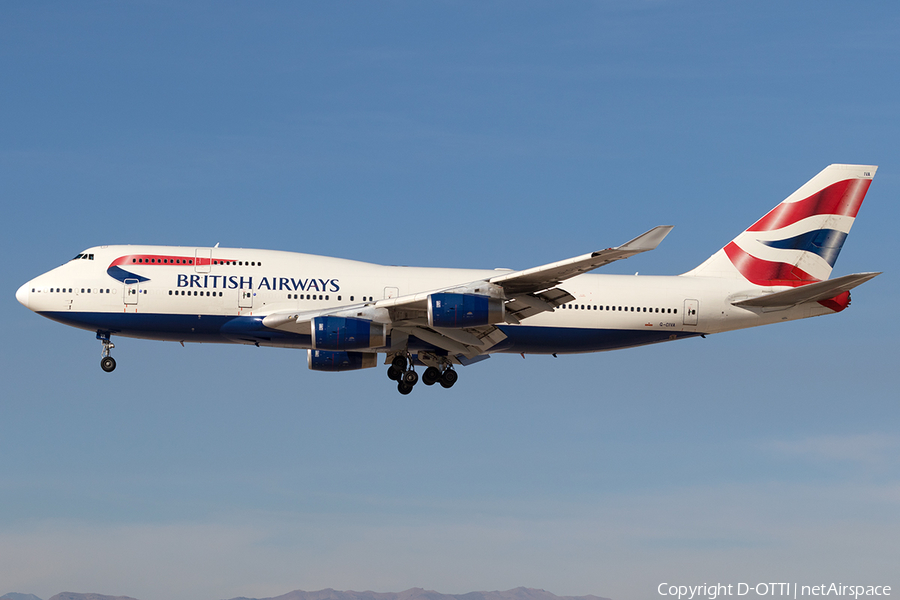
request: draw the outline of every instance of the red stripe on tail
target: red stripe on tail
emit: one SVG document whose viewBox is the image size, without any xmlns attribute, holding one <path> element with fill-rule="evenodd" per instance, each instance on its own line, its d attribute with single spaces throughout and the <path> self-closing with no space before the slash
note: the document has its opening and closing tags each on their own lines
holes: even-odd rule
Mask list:
<svg viewBox="0 0 900 600">
<path fill-rule="evenodd" d="M 769 231 L 782 228 L 814 215 L 827 214 L 856 217 L 857 213 L 869 187 L 871 180 L 863 179 L 849 179 L 831 185 L 805 199 L 796 202 L 780 204 L 751 226 L 747 231 Z"/>
<path fill-rule="evenodd" d="M 795 287 L 816 282 L 821 280 L 788 263 L 767 261 L 750 255 L 732 241 L 723 249 L 728 257 L 742 275 L 753 284 L 763 286 L 788 286 Z"/>
</svg>

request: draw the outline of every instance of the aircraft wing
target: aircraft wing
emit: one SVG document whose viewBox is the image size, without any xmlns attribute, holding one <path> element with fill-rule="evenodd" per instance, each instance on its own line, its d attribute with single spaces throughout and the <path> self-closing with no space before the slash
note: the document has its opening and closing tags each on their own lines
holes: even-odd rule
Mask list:
<svg viewBox="0 0 900 600">
<path fill-rule="evenodd" d="M 617 247 L 605 249 L 565 260 L 525 270 L 500 275 L 487 280 L 491 283 L 499 285 L 506 291 L 508 296 L 523 293 L 531 293 L 553 287 L 568 279 L 595 269 L 615 261 L 630 257 L 640 253 L 655 249 L 674 227 L 672 226 L 659 226 Z"/>
<path fill-rule="evenodd" d="M 306 311 L 296 310 L 282 310 L 270 313 L 263 318 L 263 325 L 271 329 L 275 329 L 303 335 L 311 335 L 312 331 L 312 319 L 316 317 L 329 315 L 337 312 L 337 309 L 327 309 L 325 310 Z"/>
<path fill-rule="evenodd" d="M 460 362 L 473 362 L 490 348 L 506 338 L 502 331 L 494 325 L 456 329 L 428 327 L 426 300 L 413 303 L 408 303 L 398 310 L 391 310 L 378 306 L 380 302 L 330 309 L 311 311 L 283 310 L 270 313 L 263 318 L 263 325 L 268 328 L 304 335 L 313 335 L 312 325 L 314 317 L 337 316 L 368 319 L 378 323 L 389 324 L 391 329 L 391 347 L 389 352 L 401 351 L 405 346 L 409 336 L 414 336 L 446 352 Z"/>
<path fill-rule="evenodd" d="M 764 295 L 753 298 L 732 302 L 736 306 L 744 306 L 764 308 L 786 308 L 807 302 L 812 302 L 828 300 L 859 285 L 877 276 L 881 272 L 872 272 L 848 275 L 805 285 L 788 290 Z"/>
<path fill-rule="evenodd" d="M 525 270 L 506 273 L 488 279 L 382 300 L 371 303 L 322 311 L 281 311 L 265 316 L 263 324 L 267 327 L 305 334 L 310 334 L 312 319 L 317 316 L 334 315 L 366 318 L 391 325 L 391 352 L 398 351 L 404 347 L 410 335 L 447 352 L 460 362 L 473 361 L 507 337 L 496 325 L 461 328 L 444 328 L 428 326 L 428 299 L 431 294 L 450 291 L 503 297 L 506 323 L 518 323 L 523 319 L 555 308 L 574 299 L 572 295 L 556 286 L 566 280 L 615 261 L 654 249 L 672 229 L 672 226 L 659 226 L 620 246 Z"/>
<path fill-rule="evenodd" d="M 556 286 L 566 280 L 618 260 L 655 249 L 674 226 L 659 226 L 622 245 L 545 265 L 524 270 L 505 273 L 483 280 L 437 290 L 378 301 L 377 306 L 391 309 L 392 317 L 402 318 L 406 311 L 410 317 L 425 316 L 427 297 L 433 293 L 459 289 L 471 293 L 487 295 L 498 288 L 502 289 L 503 295 L 507 300 L 505 308 L 508 322 L 515 323 L 541 312 L 545 312 L 574 299 L 568 292 Z"/>
</svg>

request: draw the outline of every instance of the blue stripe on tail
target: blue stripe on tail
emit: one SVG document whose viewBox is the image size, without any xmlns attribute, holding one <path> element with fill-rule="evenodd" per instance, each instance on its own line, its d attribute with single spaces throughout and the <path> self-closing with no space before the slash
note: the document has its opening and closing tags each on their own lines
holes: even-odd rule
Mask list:
<svg viewBox="0 0 900 600">
<path fill-rule="evenodd" d="M 779 249 L 800 250 L 814 253 L 821 257 L 833 268 L 847 235 L 843 232 L 830 229 L 822 229 L 804 233 L 787 239 L 770 241 L 764 240 L 758 240 L 767 246 Z"/>
</svg>

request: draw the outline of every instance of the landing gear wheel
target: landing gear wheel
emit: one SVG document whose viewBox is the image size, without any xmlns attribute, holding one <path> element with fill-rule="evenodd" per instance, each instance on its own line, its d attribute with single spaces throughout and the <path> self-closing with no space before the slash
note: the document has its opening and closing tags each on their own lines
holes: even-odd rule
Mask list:
<svg viewBox="0 0 900 600">
<path fill-rule="evenodd" d="M 422 381 L 425 385 L 430 386 L 438 382 L 441 377 L 441 373 L 439 369 L 435 367 L 431 366 L 426 369 L 422 377 Z"/>
<path fill-rule="evenodd" d="M 407 395 L 412 391 L 413 387 L 412 385 L 409 385 L 401 381 L 398 385 L 398 391 L 403 395 Z"/>
<path fill-rule="evenodd" d="M 445 370 L 440 379 L 440 385 L 446 389 L 450 388 L 455 384 L 458 379 L 458 374 L 455 370 L 451 369 Z"/>
<path fill-rule="evenodd" d="M 401 371 L 405 371 L 407 367 L 407 360 L 405 356 L 401 355 L 396 355 L 392 361 L 392 366 L 395 367 Z"/>
<path fill-rule="evenodd" d="M 102 345 L 101 362 L 101 367 L 104 372 L 112 372 L 116 367 L 116 361 L 111 356 L 111 351 L 115 346 L 110 339 L 110 333 L 108 332 L 97 331 L 96 339 L 100 340 Z"/>
<path fill-rule="evenodd" d="M 388 368 L 387 373 L 388 378 L 394 381 L 400 381 L 403 375 L 403 370 L 398 368 L 394 364 Z"/>
<path fill-rule="evenodd" d="M 411 388 L 417 383 L 419 378 L 415 371 L 409 370 L 403 374 L 402 379 L 402 383 L 407 385 Z"/>
</svg>

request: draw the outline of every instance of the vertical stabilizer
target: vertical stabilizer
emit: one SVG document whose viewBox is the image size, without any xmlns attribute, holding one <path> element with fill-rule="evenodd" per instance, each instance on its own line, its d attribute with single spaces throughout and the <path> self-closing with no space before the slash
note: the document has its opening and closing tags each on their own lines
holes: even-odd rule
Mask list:
<svg viewBox="0 0 900 600">
<path fill-rule="evenodd" d="M 846 237 L 850 230 L 877 168 L 873 166 L 835 164 L 827 167 L 724 247 L 696 268 L 683 275 L 743 279 L 760 286 L 786 286 L 795 287 L 828 279 Z"/>
</svg>

